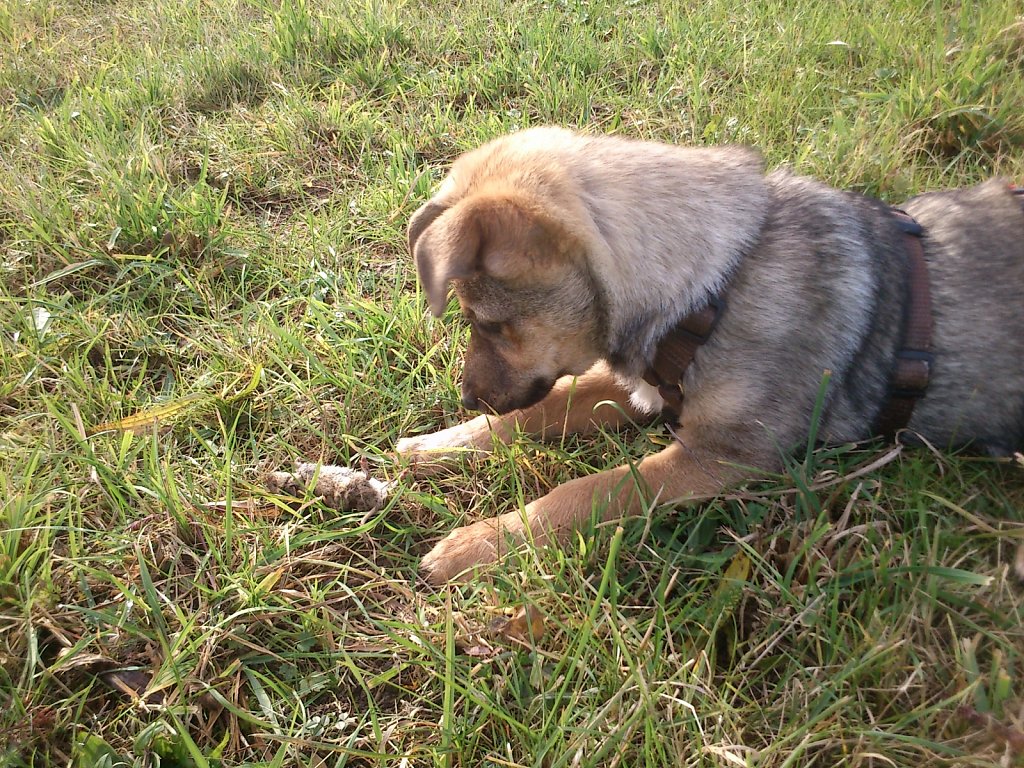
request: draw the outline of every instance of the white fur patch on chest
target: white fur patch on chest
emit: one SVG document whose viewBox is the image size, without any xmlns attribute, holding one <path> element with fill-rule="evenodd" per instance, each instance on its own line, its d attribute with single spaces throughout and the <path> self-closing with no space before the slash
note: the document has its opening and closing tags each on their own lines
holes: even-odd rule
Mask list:
<svg viewBox="0 0 1024 768">
<path fill-rule="evenodd" d="M 645 413 L 657 413 L 661 411 L 665 403 L 657 388 L 641 379 L 631 383 L 632 390 L 630 396 L 630 402 L 633 407 Z"/>
</svg>

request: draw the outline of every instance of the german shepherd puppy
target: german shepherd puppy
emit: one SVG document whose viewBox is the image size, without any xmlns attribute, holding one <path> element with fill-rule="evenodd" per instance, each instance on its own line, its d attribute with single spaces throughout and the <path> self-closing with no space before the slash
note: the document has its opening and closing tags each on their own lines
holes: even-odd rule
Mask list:
<svg viewBox="0 0 1024 768">
<path fill-rule="evenodd" d="M 681 382 L 686 401 L 674 425 L 675 443 L 632 467 L 624 466 L 570 481 L 519 510 L 457 529 L 427 553 L 421 565 L 431 581 L 444 582 L 497 559 L 510 540 L 557 543 L 596 513 L 604 519 L 643 512 L 648 503 L 705 499 L 757 474 L 781 469 L 783 451 L 806 442 L 824 373 L 830 372 L 818 434 L 829 443 L 868 439 L 886 398 L 904 323 L 908 270 L 903 234 L 887 205 L 779 170 L 765 175 L 760 155 L 746 148 L 685 148 L 544 127 L 502 137 L 458 158 L 437 194 L 413 215 L 407 232 L 418 275 L 432 314 L 441 315 L 452 284 L 471 332 L 462 382 L 462 404 L 486 414 L 437 433 L 401 439 L 396 451 L 413 460 L 430 461 L 466 450 L 484 452 L 520 430 L 551 437 L 651 419 L 664 405 L 659 392 L 642 378 L 659 343 L 680 319 L 724 289 L 728 306 Z M 1024 213 L 1005 183 L 990 181 L 972 189 L 925 194 L 903 206 L 924 227 L 923 243 L 933 310 L 933 362 L 927 395 L 917 403 L 908 429 L 936 446 L 973 445 L 1002 454 L 1024 446 Z"/>
</svg>

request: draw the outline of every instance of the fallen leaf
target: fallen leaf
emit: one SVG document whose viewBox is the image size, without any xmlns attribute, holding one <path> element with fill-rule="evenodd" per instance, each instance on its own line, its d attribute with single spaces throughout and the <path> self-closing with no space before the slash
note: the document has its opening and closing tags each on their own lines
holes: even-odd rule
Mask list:
<svg viewBox="0 0 1024 768">
<path fill-rule="evenodd" d="M 737 626 L 733 619 L 741 603 L 751 570 L 751 560 L 741 549 L 731 559 L 709 599 L 695 614 L 694 619 L 702 630 L 719 641 L 715 644 L 716 653 L 720 650 L 726 659 L 733 659 L 737 640 Z"/>
<path fill-rule="evenodd" d="M 468 656 L 478 658 L 492 658 L 500 651 L 486 642 L 479 642 L 463 649 L 463 653 Z"/>
<path fill-rule="evenodd" d="M 107 766 L 111 768 L 128 768 L 133 763 L 129 759 L 120 755 L 100 737 L 92 733 L 87 733 L 82 736 L 80 740 L 76 742 L 74 755 L 76 768 L 93 768 L 97 766 Z"/>
<path fill-rule="evenodd" d="M 545 631 L 544 615 L 534 606 L 527 606 L 518 610 L 515 615 L 510 618 L 502 617 L 497 618 L 490 623 L 488 629 L 492 636 L 499 637 L 524 645 L 532 646 L 542 637 Z"/>
</svg>

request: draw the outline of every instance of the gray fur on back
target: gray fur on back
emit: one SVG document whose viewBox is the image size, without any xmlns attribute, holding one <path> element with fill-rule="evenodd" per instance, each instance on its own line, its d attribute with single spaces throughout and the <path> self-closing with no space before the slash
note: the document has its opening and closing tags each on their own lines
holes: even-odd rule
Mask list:
<svg viewBox="0 0 1024 768">
<path fill-rule="evenodd" d="M 886 395 L 895 354 L 902 337 L 907 274 L 903 235 L 885 204 L 779 170 L 766 177 L 771 191 L 770 209 L 758 245 L 745 255 L 727 293 L 728 309 L 717 331 L 686 376 L 687 407 L 699 411 L 700 400 L 735 385 L 735 365 L 745 369 L 743 378 L 762 383 L 732 395 L 746 398 L 732 430 L 744 429 L 738 420 L 756 414 L 756 423 L 746 429 L 753 447 L 767 440 L 786 450 L 805 439 L 824 371 L 831 372 L 820 432 L 821 438 L 836 442 L 869 438 Z M 1024 316 L 1021 293 L 1024 283 L 1024 212 L 1003 183 L 995 181 L 967 190 L 926 194 L 903 206 L 925 229 L 924 245 L 932 293 L 935 361 L 927 395 L 917 403 L 909 428 L 936 446 L 951 447 L 967 443 L 999 453 L 1024 446 Z"/>
<path fill-rule="evenodd" d="M 925 229 L 924 245 L 933 297 L 935 363 L 928 394 L 916 407 L 911 427 L 938 445 L 957 444 L 973 441 L 996 453 L 1024 447 L 1024 240 L 1024 212 L 1003 181 L 994 180 L 970 189 L 928 194 L 911 200 L 904 207 Z"/>
</svg>

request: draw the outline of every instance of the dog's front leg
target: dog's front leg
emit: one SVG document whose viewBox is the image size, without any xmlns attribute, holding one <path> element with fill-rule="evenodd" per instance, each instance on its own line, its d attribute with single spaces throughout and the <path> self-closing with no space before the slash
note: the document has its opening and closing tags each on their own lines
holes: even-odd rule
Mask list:
<svg viewBox="0 0 1024 768">
<path fill-rule="evenodd" d="M 557 545 L 565 542 L 573 531 L 595 518 L 599 521 L 641 514 L 650 502 L 694 502 L 710 498 L 751 474 L 713 451 L 700 451 L 688 442 L 684 431 L 679 442 L 644 460 L 634 467 L 623 466 L 565 483 L 523 509 L 457 529 L 439 543 L 423 558 L 421 566 L 428 580 L 436 584 L 470 576 L 475 568 L 497 561 L 507 551 L 529 540 L 538 545 Z"/>
<path fill-rule="evenodd" d="M 586 434 L 601 425 L 615 428 L 630 420 L 645 422 L 651 417 L 638 411 L 629 402 L 628 394 L 603 364 L 598 364 L 580 377 L 562 377 L 542 401 L 531 407 L 500 415 L 481 415 L 450 428 L 424 435 L 400 439 L 395 446 L 398 454 L 425 469 L 461 456 L 479 456 L 490 452 L 495 440 L 505 443 L 511 441 L 517 430 L 546 440 L 566 434 Z"/>
</svg>

